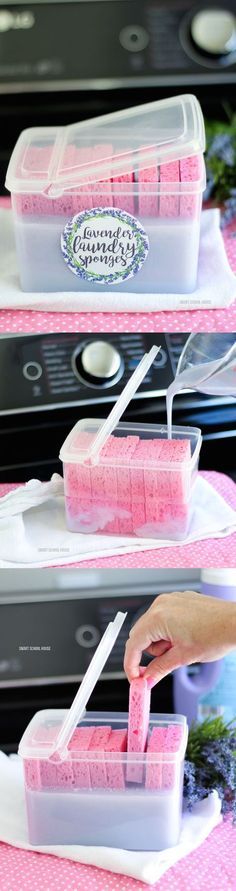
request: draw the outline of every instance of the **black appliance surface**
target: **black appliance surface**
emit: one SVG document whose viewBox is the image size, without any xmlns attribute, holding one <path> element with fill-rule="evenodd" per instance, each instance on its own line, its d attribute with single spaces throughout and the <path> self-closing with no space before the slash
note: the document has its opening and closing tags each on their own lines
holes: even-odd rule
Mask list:
<svg viewBox="0 0 236 891">
<path fill-rule="evenodd" d="M 226 120 L 228 107 L 235 108 L 236 56 L 236 37 L 234 32 L 236 9 L 236 0 L 204 0 L 194 3 L 189 0 L 63 0 L 56 0 L 25 3 L 0 0 L 0 122 L 1 140 L 0 163 L 0 192 L 4 190 L 5 173 L 11 152 L 21 130 L 27 127 L 57 124 L 67 124 L 141 103 L 184 92 L 195 92 L 202 105 L 204 114 Z M 209 9 L 217 10 L 219 17 L 229 15 L 232 26 L 232 37 L 225 42 L 223 24 L 218 52 L 213 54 L 210 50 L 211 37 L 209 21 L 202 19 L 207 45 L 203 50 L 193 37 L 196 17 L 199 13 L 204 17 Z"/>
<path fill-rule="evenodd" d="M 1 57 L 0 68 L 1 90 L 7 92 L 48 89 L 82 89 L 102 86 L 110 88 L 121 85 L 146 84 L 159 86 L 160 82 L 168 85 L 173 76 L 179 84 L 186 83 L 186 75 L 192 83 L 217 81 L 236 81 L 236 49 L 233 18 L 236 10 L 235 0 L 227 0 L 227 4 L 213 0 L 193 4 L 186 0 L 144 0 L 74 0 L 46 2 L 34 2 L 12 2 L 0 5 L 0 45 Z M 205 15 L 211 8 L 218 11 L 218 15 L 222 22 L 222 36 L 217 53 L 211 51 L 211 24 Z M 203 27 L 205 31 L 205 48 L 201 47 L 201 40 L 196 39 L 194 24 L 201 11 Z M 232 15 L 232 36 L 226 41 L 224 37 L 224 13 Z"/>
<path fill-rule="evenodd" d="M 106 417 L 121 390 L 143 354 L 154 342 L 161 346 L 161 350 L 140 388 L 123 416 L 125 420 L 153 423 L 166 423 L 166 391 L 174 376 L 179 356 L 188 334 L 128 334 L 103 335 L 62 334 L 17 336 L 1 336 L 0 341 L 0 482 L 25 482 L 32 476 L 44 480 L 50 478 L 51 474 L 62 470 L 58 457 L 61 445 L 75 422 L 82 417 Z M 234 399 L 203 396 L 192 392 L 185 392 L 174 399 L 173 423 L 201 427 L 203 434 L 203 446 L 201 452 L 201 469 L 217 469 L 234 475 L 235 469 L 236 408 Z M 109 360 L 106 366 L 106 378 L 98 368 L 95 377 L 96 361 L 85 363 L 86 349 L 102 343 L 104 351 L 109 347 Z"/>
<path fill-rule="evenodd" d="M 163 572 L 155 573 L 139 572 L 139 581 L 127 577 L 122 581 L 115 579 L 112 585 L 99 581 L 93 571 L 88 572 L 88 584 L 84 589 L 79 580 L 79 570 L 76 589 L 68 581 L 66 589 L 32 590 L 27 583 L 27 592 L 19 591 L 0 594 L 0 641 L 1 645 L 0 664 L 0 748 L 6 751 L 15 751 L 24 728 L 36 710 L 43 708 L 68 707 L 85 672 L 101 637 L 109 621 L 113 619 L 118 609 L 127 613 L 127 617 L 100 679 L 89 701 L 88 709 L 123 711 L 128 708 L 128 685 L 123 670 L 124 647 L 130 628 L 158 594 L 173 590 L 173 582 L 165 580 Z M 172 690 L 172 678 L 168 675 L 152 694 L 152 711 L 173 711 Z M 199 588 L 199 579 L 190 577 L 187 571 L 183 571 L 181 580 L 178 572 L 178 590 Z M 149 656 L 143 657 L 142 664 L 147 664 Z"/>
</svg>

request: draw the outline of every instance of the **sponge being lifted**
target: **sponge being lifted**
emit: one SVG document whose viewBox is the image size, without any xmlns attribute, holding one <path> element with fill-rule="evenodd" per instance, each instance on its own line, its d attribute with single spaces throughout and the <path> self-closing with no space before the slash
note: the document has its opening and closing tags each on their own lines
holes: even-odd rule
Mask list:
<svg viewBox="0 0 236 891">
<path fill-rule="evenodd" d="M 149 724 L 150 702 L 151 691 L 145 678 L 141 677 L 133 680 L 130 685 L 129 704 L 128 737 L 127 752 L 139 755 L 145 752 L 146 748 Z M 143 766 L 142 759 L 137 758 L 137 761 L 131 759 L 127 766 L 127 781 L 132 782 L 142 782 L 143 778 Z"/>
</svg>

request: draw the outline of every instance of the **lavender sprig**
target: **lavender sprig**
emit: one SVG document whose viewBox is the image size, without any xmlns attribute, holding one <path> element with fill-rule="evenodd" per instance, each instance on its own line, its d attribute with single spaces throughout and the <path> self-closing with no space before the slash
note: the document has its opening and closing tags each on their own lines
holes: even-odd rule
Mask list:
<svg viewBox="0 0 236 891">
<path fill-rule="evenodd" d="M 223 132 L 215 135 L 210 145 L 208 152 L 208 160 L 215 156 L 219 159 L 223 161 L 227 166 L 233 167 L 235 160 L 235 154 L 234 147 L 232 143 L 232 139 L 231 134 Z"/>
<path fill-rule="evenodd" d="M 232 189 L 231 192 L 231 197 L 226 200 L 224 206 L 225 208 L 221 216 L 221 225 L 223 229 L 226 225 L 228 225 L 233 221 L 236 216 L 236 189 Z"/>
<path fill-rule="evenodd" d="M 187 807 L 191 810 L 194 804 L 207 796 L 211 791 L 216 790 L 222 803 L 222 814 L 232 813 L 233 822 L 236 823 L 236 728 L 235 723 L 226 725 L 221 717 L 215 719 L 207 719 L 201 724 L 194 724 L 190 730 L 187 754 L 184 770 L 184 796 L 187 801 Z"/>
</svg>

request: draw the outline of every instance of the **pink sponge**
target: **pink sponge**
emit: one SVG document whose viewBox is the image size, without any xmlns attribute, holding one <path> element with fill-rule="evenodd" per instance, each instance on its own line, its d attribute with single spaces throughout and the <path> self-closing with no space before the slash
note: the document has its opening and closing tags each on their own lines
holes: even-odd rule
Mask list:
<svg viewBox="0 0 236 891">
<path fill-rule="evenodd" d="M 29 172 L 31 179 L 40 179 L 47 175 L 48 170 L 51 161 L 53 149 L 53 143 L 50 145 L 41 146 L 33 145 L 29 145 L 21 161 L 22 167 Z M 20 213 L 27 214 L 51 214 L 54 212 L 53 205 L 53 200 L 45 195 L 38 193 L 34 193 L 33 189 L 31 194 L 16 196 L 16 206 Z"/>
<path fill-rule="evenodd" d="M 158 170 L 158 166 L 152 163 L 150 167 L 144 168 L 141 161 L 138 170 L 139 196 L 139 213 L 140 217 L 158 217 L 158 202 L 157 185 L 159 177 Z M 153 190 L 151 187 L 153 184 Z"/>
<path fill-rule="evenodd" d="M 93 204 L 92 200 L 91 187 L 89 180 L 89 175 L 85 168 L 84 178 L 86 178 L 86 184 L 81 183 L 80 185 L 72 189 L 73 213 L 77 214 L 92 208 Z M 91 148 L 82 148 L 74 147 L 74 156 L 72 153 L 71 164 L 72 166 L 79 167 L 87 164 L 92 161 L 93 154 Z M 72 151 L 73 147 L 71 147 Z"/>
<path fill-rule="evenodd" d="M 132 155 L 130 151 L 130 158 L 127 157 L 125 174 L 122 169 L 117 166 L 116 175 L 112 178 L 113 190 L 113 202 L 114 206 L 122 209 L 133 215 L 135 211 L 133 188 L 132 185 L 134 181 L 134 169 Z M 115 159 L 118 166 L 118 164 L 120 155 L 118 153 L 112 157 L 114 161 Z M 126 148 L 126 153 L 130 150 Z M 121 184 L 121 189 L 119 188 L 119 184 Z"/>
<path fill-rule="evenodd" d="M 167 732 L 167 728 L 163 727 L 156 727 L 152 730 L 147 748 L 146 765 L 146 780 L 145 782 L 146 788 L 153 789 L 160 789 L 162 786 L 162 754 L 165 750 L 165 744 Z M 160 754 L 160 758 L 157 764 L 151 763 L 153 754 Z"/>
<path fill-rule="evenodd" d="M 181 182 L 191 182 L 195 183 L 198 182 L 201 176 L 201 171 L 202 161 L 201 156 L 194 156 L 180 160 L 180 176 Z M 182 195 L 180 202 L 180 215 L 184 217 L 192 217 L 196 216 L 198 208 L 199 194 L 189 192 Z"/>
<path fill-rule="evenodd" d="M 111 175 L 111 169 L 108 162 L 108 172 L 105 179 L 92 184 L 91 186 L 92 206 L 95 207 L 113 207 L 113 201 L 112 184 Z M 93 150 L 93 160 L 100 161 L 111 158 L 113 154 L 113 146 L 110 144 L 97 144 Z"/>
<path fill-rule="evenodd" d="M 117 479 L 117 489 L 118 497 L 122 499 L 127 497 L 131 502 L 131 485 L 130 466 L 132 463 L 132 459 L 135 453 L 136 447 L 139 441 L 139 437 L 133 436 L 126 437 L 115 437 L 116 447 Z"/>
<path fill-rule="evenodd" d="M 170 533 L 173 529 L 182 533 L 184 532 L 188 522 L 189 514 L 189 509 L 188 504 L 183 504 L 176 502 L 161 501 L 156 504 L 156 519 L 160 526 L 166 526 Z M 149 500 L 149 511 L 151 510 L 151 500 Z M 153 498 L 152 502 L 154 502 Z"/>
<path fill-rule="evenodd" d="M 40 762 L 35 759 L 24 759 L 24 765 L 25 785 L 30 789 L 38 789 L 41 787 L 40 768 Z"/>
<path fill-rule="evenodd" d="M 138 535 L 140 529 L 145 525 L 146 521 L 146 512 L 145 505 L 144 501 L 132 501 L 132 511 L 133 527 L 133 531 Z"/>
<path fill-rule="evenodd" d="M 73 216 L 73 196 L 70 191 L 63 192 L 58 198 L 53 198 L 53 213 L 56 215 Z M 76 149 L 74 145 L 68 145 L 65 151 L 62 163 L 65 166 L 61 167 L 63 168 L 67 174 L 68 169 L 75 167 L 75 161 Z"/>
<path fill-rule="evenodd" d="M 160 165 L 160 183 L 164 185 L 164 194 L 160 193 L 159 211 L 160 217 L 176 217 L 179 213 L 179 193 L 175 194 L 167 191 L 167 184 L 173 184 L 173 192 L 175 188 L 175 184 L 179 183 L 180 178 L 179 165 L 179 161 L 175 162 Z"/>
<path fill-rule="evenodd" d="M 158 458 L 158 449 L 161 453 L 162 441 L 152 440 L 140 440 L 135 452 L 134 460 L 134 464 L 138 464 L 142 465 L 142 469 L 140 469 L 140 474 L 142 474 L 143 488 L 143 499 L 157 496 L 157 478 L 156 465 Z M 136 479 L 138 475 L 138 470 L 136 470 Z M 132 473 L 135 478 L 135 469 Z"/>
<path fill-rule="evenodd" d="M 58 733 L 60 725 L 55 722 L 51 726 L 46 724 L 40 725 L 35 729 L 34 734 L 34 740 L 36 740 L 41 744 L 42 742 L 47 744 L 52 743 L 56 740 Z"/>
<path fill-rule="evenodd" d="M 86 185 L 82 182 L 78 185 L 68 187 L 68 190 L 63 192 L 59 197 L 54 199 L 53 204 L 54 214 L 69 216 L 74 216 L 75 214 L 91 208 L 92 206 L 91 188 L 89 184 L 89 178 L 87 173 L 87 180 Z M 66 175 L 75 173 L 76 169 L 88 163 L 92 160 L 92 150 L 88 148 L 79 148 L 74 144 L 68 144 L 65 149 L 61 164 L 61 171 Z"/>
<path fill-rule="evenodd" d="M 77 464 L 72 464 L 66 463 L 64 466 L 64 492 L 72 497 L 77 494 L 77 485 L 78 487 L 77 478 Z"/>
<path fill-rule="evenodd" d="M 151 524 L 160 525 L 160 507 L 159 503 L 156 498 L 147 498 L 145 503 L 146 515 L 146 523 Z M 164 503 L 163 512 L 163 519 L 165 519 L 165 509 L 166 505 Z"/>
<path fill-rule="evenodd" d="M 41 759 L 39 762 L 40 780 L 40 785 L 43 787 L 55 787 L 57 784 L 57 765 L 55 761 L 50 758 L 46 760 Z M 52 744 L 55 740 L 57 736 L 59 728 L 55 725 L 50 727 L 45 726 L 38 729 L 35 734 L 35 740 L 37 737 L 39 744 L 43 742 L 50 743 Z"/>
<path fill-rule="evenodd" d="M 172 465 L 170 478 L 171 494 L 171 498 L 175 503 L 177 502 L 186 504 L 189 499 L 191 480 L 191 447 L 190 440 L 174 440 L 171 442 L 175 442 L 175 447 L 170 455 Z M 178 465 L 176 469 L 174 469 L 174 465 Z"/>
<path fill-rule="evenodd" d="M 175 753 L 179 751 L 180 743 L 182 738 L 183 730 L 182 725 L 174 724 L 170 724 L 168 728 L 166 736 L 165 747 L 166 753 Z M 169 789 L 174 787 L 176 776 L 176 772 L 180 764 L 175 762 L 167 761 L 163 764 L 162 781 L 162 789 Z"/>
<path fill-rule="evenodd" d="M 116 509 L 117 501 L 117 482 L 116 467 L 112 463 L 112 458 L 115 453 L 114 447 L 115 437 L 111 436 L 107 441 L 101 450 L 99 463 L 91 466 L 91 486 L 93 503 L 96 510 L 96 505 L 101 505 L 113 508 L 113 514 Z M 117 534 L 119 531 L 118 518 L 115 516 L 106 523 L 104 529 L 104 533 Z"/>
<path fill-rule="evenodd" d="M 118 515 L 118 519 L 109 524 L 109 531 L 116 532 L 122 534 L 128 534 L 132 532 L 132 524 L 130 515 L 131 509 L 131 483 L 129 462 L 130 463 L 137 443 L 140 439 L 134 436 L 122 437 L 114 436 L 109 438 L 107 445 L 107 453 L 105 457 L 110 461 L 114 461 L 114 466 L 116 481 L 112 480 L 111 473 L 111 469 L 104 465 L 103 470 L 107 483 L 107 490 L 117 499 Z"/>
<path fill-rule="evenodd" d="M 94 752 L 94 760 L 89 761 L 90 774 L 91 786 L 94 788 L 105 788 L 107 785 L 107 780 L 106 767 L 104 759 L 104 754 L 105 746 L 107 743 L 111 733 L 111 727 L 97 727 L 94 731 L 91 741 L 88 748 Z M 96 759 L 96 754 L 98 755 L 98 759 Z"/>
<path fill-rule="evenodd" d="M 119 501 L 119 516 L 118 520 L 119 526 L 119 534 L 128 535 L 132 535 L 133 531 L 132 505 L 128 496 L 126 500 L 125 498 Z"/>
<path fill-rule="evenodd" d="M 65 493 L 72 498 L 87 495 L 89 498 L 91 495 L 91 481 L 90 468 L 89 464 L 81 463 L 83 459 L 78 458 L 78 463 L 70 463 L 64 462 L 63 468 L 64 484 Z M 74 437 L 73 448 L 83 452 L 83 451 L 89 448 L 93 438 L 92 434 L 86 431 L 81 431 Z"/>
<path fill-rule="evenodd" d="M 132 462 L 139 439 L 137 436 L 129 436 L 125 437 L 116 437 L 117 451 L 117 495 L 119 506 L 125 510 L 128 515 L 132 513 L 133 496 L 132 495 L 132 474 L 136 472 L 132 467 Z M 119 519 L 119 534 L 129 534 L 133 532 L 132 516 L 126 516 Z M 135 485 L 134 476 L 133 478 L 133 484 Z"/>
<path fill-rule="evenodd" d="M 52 142 L 51 144 L 42 146 L 33 145 L 29 145 L 24 154 L 22 161 L 22 167 L 31 173 L 32 178 L 38 179 L 39 174 L 47 174 L 50 163 L 52 156 L 52 154 L 54 147 Z"/>
<path fill-rule="evenodd" d="M 87 727 L 77 727 L 70 741 L 68 748 L 72 753 L 72 758 L 73 780 L 75 787 L 80 788 L 91 788 L 89 766 L 88 762 L 86 762 L 86 756 L 84 757 L 80 754 L 81 760 L 77 760 L 78 753 L 86 753 L 88 750 L 93 736 L 95 732 L 95 728 L 92 726 Z"/>
<path fill-rule="evenodd" d="M 161 440 L 155 439 L 151 448 L 148 449 L 147 460 L 147 467 L 144 472 L 145 486 L 145 493 L 148 498 L 152 497 L 154 498 L 178 501 L 187 501 L 189 496 L 190 472 L 189 464 L 191 457 L 191 449 L 189 440 Z M 151 458 L 158 465 L 160 462 L 165 467 L 155 470 L 149 467 Z M 174 468 L 177 464 L 177 469 Z"/>
<path fill-rule="evenodd" d="M 118 729 L 116 730 L 112 730 L 108 740 L 105 745 L 105 749 L 107 761 L 107 786 L 112 789 L 121 789 L 125 788 L 124 769 L 121 758 L 121 753 L 126 752 L 127 748 L 127 730 Z M 111 758 L 109 761 L 109 753 L 111 753 Z"/>
<path fill-rule="evenodd" d="M 74 784 L 73 766 L 70 760 L 66 760 L 56 764 L 56 784 L 58 788 L 72 788 Z"/>
<path fill-rule="evenodd" d="M 146 441 L 142 441 L 138 439 L 132 458 L 133 458 L 130 469 L 130 475 L 131 493 L 132 501 L 139 500 L 144 500 L 145 495 L 144 484 L 144 474 L 143 467 L 148 448 L 148 443 L 146 446 Z M 151 441 L 150 446 L 151 448 Z"/>
<path fill-rule="evenodd" d="M 116 470 L 115 466 L 111 466 L 113 463 L 112 459 L 116 453 L 115 441 L 115 437 L 110 436 L 100 452 L 99 463 L 91 465 L 91 488 L 94 499 L 103 497 L 103 503 L 115 500 L 117 495 L 117 489 Z"/>
<path fill-rule="evenodd" d="M 40 778 L 42 787 L 48 788 L 53 787 L 53 788 L 57 786 L 57 765 L 55 761 L 49 760 L 40 760 Z"/>
<path fill-rule="evenodd" d="M 167 465 L 167 470 L 161 469 L 157 471 L 157 494 L 160 499 L 164 499 L 185 502 L 188 500 L 189 492 L 190 472 L 186 465 L 190 462 L 191 456 L 190 440 L 163 440 L 161 451 L 158 448 L 158 461 Z M 179 469 L 174 469 L 176 464 Z"/>
<path fill-rule="evenodd" d="M 84 430 L 77 432 L 73 440 L 73 446 L 74 448 L 78 448 L 78 450 L 86 450 L 90 445 L 93 440 L 94 436 L 94 434 L 88 431 Z"/>
<path fill-rule="evenodd" d="M 189 464 L 191 457 L 191 449 L 189 440 L 171 440 L 153 439 L 140 441 L 136 448 L 134 456 L 133 465 L 142 465 L 142 470 L 138 471 L 137 467 L 131 468 L 131 475 L 132 495 L 136 494 L 136 498 L 152 499 L 165 499 L 177 501 L 186 501 L 189 495 L 190 473 Z M 163 463 L 164 467 L 158 470 L 158 463 Z"/>
<path fill-rule="evenodd" d="M 150 789 L 170 789 L 174 786 L 176 778 L 176 772 L 179 768 L 179 762 L 168 760 L 168 756 L 172 753 L 177 753 L 179 749 L 182 737 L 183 731 L 182 725 L 172 723 L 166 727 L 157 727 L 152 730 L 148 744 L 147 750 L 146 769 L 146 787 Z M 154 752 L 159 757 L 157 764 L 151 763 Z"/>
<path fill-rule="evenodd" d="M 19 168 L 18 172 L 21 177 L 22 170 L 28 171 L 32 180 L 46 176 L 51 159 L 53 148 L 53 144 L 44 146 L 29 145 L 19 163 Z M 53 213 L 53 201 L 45 195 L 38 193 L 29 193 L 25 194 L 19 194 L 15 196 L 16 206 L 19 213 L 27 214 L 40 213 L 50 214 Z"/>
<path fill-rule="evenodd" d="M 128 753 L 145 753 L 148 731 L 150 707 L 150 698 L 151 692 L 146 679 L 142 677 L 133 680 L 130 685 L 129 704 L 128 735 L 128 742 L 127 749 Z M 143 775 L 143 767 L 142 763 L 132 763 L 131 760 L 127 767 L 127 781 L 142 783 Z"/>
<path fill-rule="evenodd" d="M 177 529 L 183 532 L 187 530 L 189 519 L 189 506 L 187 503 L 185 504 L 176 503 L 172 502 L 171 505 L 171 510 L 170 512 L 172 521 L 176 524 Z"/>
</svg>

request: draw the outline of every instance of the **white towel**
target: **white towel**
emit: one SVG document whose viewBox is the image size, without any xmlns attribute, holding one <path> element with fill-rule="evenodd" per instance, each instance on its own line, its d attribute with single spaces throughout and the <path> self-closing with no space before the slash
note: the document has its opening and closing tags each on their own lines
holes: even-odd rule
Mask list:
<svg viewBox="0 0 236 891">
<path fill-rule="evenodd" d="M 14 238 L 12 214 L 11 210 L 3 208 L 0 211 L 0 308 L 21 309 L 29 309 L 60 312 L 155 312 L 159 310 L 180 310 L 216 308 L 229 306 L 236 298 L 236 279 L 229 265 L 220 228 L 220 214 L 218 209 L 204 211 L 202 215 L 198 279 L 197 290 L 191 295 L 166 294 L 117 293 L 115 289 L 101 293 L 92 292 L 28 293 L 21 291 L 19 280 Z"/>
<path fill-rule="evenodd" d="M 0 751 L 0 840 L 16 847 L 48 854 L 95 866 L 123 875 L 127 875 L 151 885 L 157 882 L 162 875 L 173 865 L 202 844 L 209 834 L 221 821 L 221 805 L 217 792 L 211 793 L 207 798 L 195 805 L 191 814 L 186 811 L 183 816 L 180 840 L 177 846 L 158 852 L 136 852 L 102 847 L 72 846 L 65 845 L 41 847 L 31 846 L 28 841 L 22 765 L 18 756 L 7 757 L 4 753 Z"/>
<path fill-rule="evenodd" d="M 198 474 L 192 494 L 193 502 L 192 518 L 187 538 L 183 541 L 160 540 L 91 534 L 71 533 L 66 529 L 63 480 L 55 473 L 49 483 L 42 483 L 37 480 L 31 480 L 24 486 L 12 491 L 0 500 L 0 567 L 47 567 L 109 556 L 117 555 L 193 542 L 207 538 L 220 538 L 230 534 L 236 530 L 236 513 L 203 477 Z"/>
</svg>

